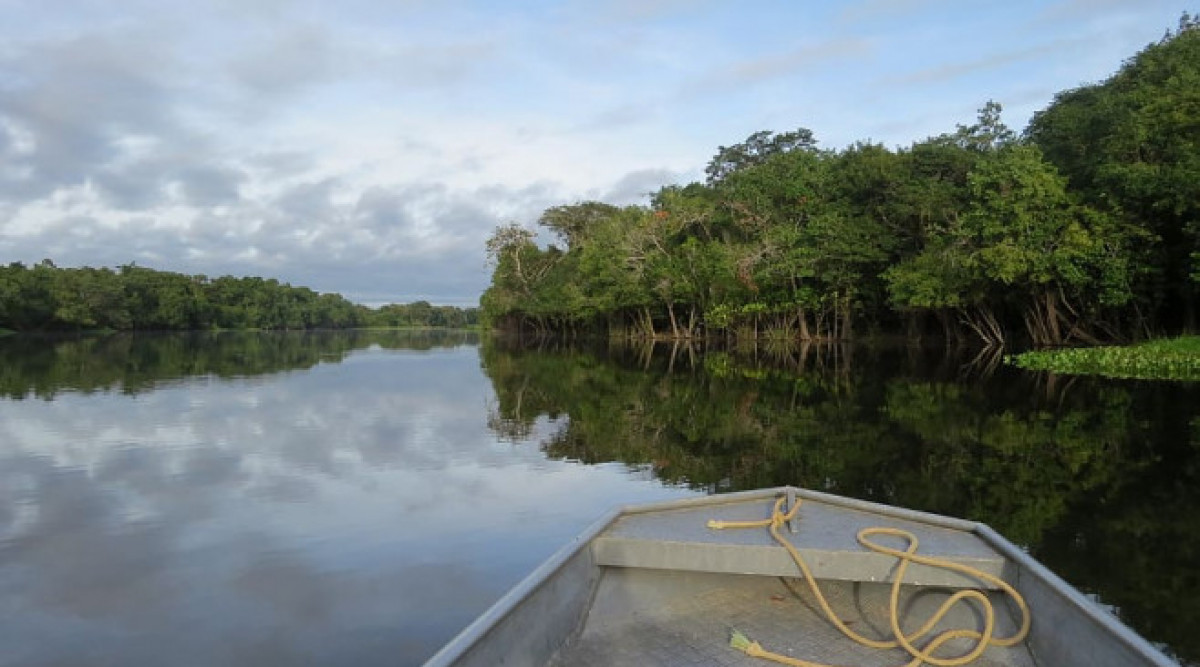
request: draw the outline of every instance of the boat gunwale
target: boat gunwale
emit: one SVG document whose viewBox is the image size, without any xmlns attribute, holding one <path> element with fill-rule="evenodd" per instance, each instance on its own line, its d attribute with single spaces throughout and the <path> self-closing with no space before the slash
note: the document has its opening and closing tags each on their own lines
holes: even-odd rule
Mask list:
<svg viewBox="0 0 1200 667">
<path fill-rule="evenodd" d="M 543 562 L 456 635 L 436 653 L 424 663 L 422 667 L 448 667 L 453 665 L 531 595 L 546 583 L 597 536 L 623 514 L 622 507 L 609 511 Z"/>
<path fill-rule="evenodd" d="M 742 502 L 775 497 L 793 487 L 777 487 L 766 489 L 702 496 L 650 503 L 619 506 L 606 512 L 582 532 L 544 561 L 461 631 L 424 663 L 422 667 L 449 667 L 462 657 L 524 601 L 548 581 L 584 548 L 622 516 L 673 508 Z"/>
<path fill-rule="evenodd" d="M 572 559 L 623 516 L 744 502 L 778 497 L 792 491 L 797 497 L 849 509 L 909 520 L 971 533 L 995 549 L 1010 562 L 1044 583 L 1075 609 L 1095 622 L 1136 653 L 1148 659 L 1157 667 L 1180 667 L 1160 650 L 1031 556 L 985 523 L 962 519 L 789 486 L 620 506 L 607 512 L 542 563 L 454 637 L 426 662 L 422 667 L 451 667 L 531 595 L 544 585 Z"/>
<path fill-rule="evenodd" d="M 978 522 L 976 534 L 1026 573 L 1040 579 L 1066 602 L 1095 622 L 1137 654 L 1147 658 L 1159 667 L 1179 667 L 1179 663 L 1169 658 L 1163 652 L 1123 623 L 1113 614 L 1103 609 L 1098 602 L 1089 598 L 1037 560 L 986 524 Z"/>
</svg>

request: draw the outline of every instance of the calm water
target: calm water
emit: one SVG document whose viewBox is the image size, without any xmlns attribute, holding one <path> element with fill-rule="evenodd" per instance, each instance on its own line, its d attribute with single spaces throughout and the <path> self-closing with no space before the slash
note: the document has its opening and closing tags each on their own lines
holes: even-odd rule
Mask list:
<svg viewBox="0 0 1200 667">
<path fill-rule="evenodd" d="M 84 340 L 0 339 L 0 665 L 417 665 L 545 557 L 615 504 L 788 483 L 987 521 L 1185 661 L 1200 661 L 1200 640 L 1190 625 L 1200 614 L 1200 386 L 1056 379 L 993 367 L 991 359 L 949 358 L 937 351 L 844 349 L 728 353 L 666 348 L 609 352 L 571 348 L 520 349 L 460 334 L 423 335 L 373 332 L 346 334 L 241 334 L 117 337 Z"/>
</svg>

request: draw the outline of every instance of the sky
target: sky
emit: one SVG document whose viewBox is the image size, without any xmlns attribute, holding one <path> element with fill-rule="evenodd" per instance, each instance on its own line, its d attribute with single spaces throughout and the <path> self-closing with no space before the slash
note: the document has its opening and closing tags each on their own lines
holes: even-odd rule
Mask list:
<svg viewBox="0 0 1200 667">
<path fill-rule="evenodd" d="M 441 0 L 297 0 L 0 0 L 0 262 L 52 260 L 59 266 L 142 266 L 191 274 L 268 276 L 370 305 L 416 301 L 473 306 L 490 279 L 483 244 L 497 225 L 514 221 L 532 228 L 546 207 L 588 200 L 640 205 L 662 185 L 703 180 L 703 167 L 720 146 L 738 143 L 755 131 L 811 129 L 823 148 L 836 149 L 864 139 L 898 148 L 971 122 L 988 99 L 1002 104 L 1006 124 L 1018 130 L 1059 91 L 1100 81 L 1178 22 L 1188 0 L 741 0 Z"/>
</svg>

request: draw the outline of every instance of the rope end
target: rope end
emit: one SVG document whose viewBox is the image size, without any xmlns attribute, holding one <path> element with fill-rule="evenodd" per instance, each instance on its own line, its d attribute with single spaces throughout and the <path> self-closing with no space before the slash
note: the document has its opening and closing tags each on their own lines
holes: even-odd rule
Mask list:
<svg viewBox="0 0 1200 667">
<path fill-rule="evenodd" d="M 738 630 L 735 629 L 731 631 L 730 646 L 735 649 L 742 651 L 744 651 L 749 647 L 752 642 L 749 638 Z"/>
<path fill-rule="evenodd" d="M 725 522 L 717 520 L 710 520 L 706 523 L 708 528 L 717 530 L 725 528 Z"/>
<path fill-rule="evenodd" d="M 765 652 L 761 644 L 754 641 L 736 630 L 730 631 L 730 646 L 751 657 L 762 657 Z"/>
</svg>

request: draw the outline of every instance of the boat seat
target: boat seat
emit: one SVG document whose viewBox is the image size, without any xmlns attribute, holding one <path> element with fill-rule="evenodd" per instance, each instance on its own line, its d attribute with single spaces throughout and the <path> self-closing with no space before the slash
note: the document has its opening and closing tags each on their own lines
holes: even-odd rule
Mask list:
<svg viewBox="0 0 1200 667">
<path fill-rule="evenodd" d="M 789 554 L 773 541 L 766 528 L 712 530 L 706 526 L 709 520 L 730 521 L 760 520 L 771 516 L 772 501 L 766 500 L 761 503 L 734 503 L 647 513 L 626 513 L 592 543 L 593 558 L 601 566 L 792 577 L 802 576 Z M 891 581 L 898 559 L 868 550 L 857 542 L 856 535 L 862 528 L 880 526 L 899 528 L 918 536 L 920 554 L 942 558 L 1002 578 L 1006 560 L 977 535 L 955 528 L 857 510 L 805 499 L 794 522 L 796 533 L 785 528 L 780 532 L 797 547 L 816 579 L 873 582 Z M 951 571 L 914 563 L 909 566 L 904 583 L 957 588 L 995 588 L 991 584 Z M 906 547 L 902 537 L 872 536 L 874 542 L 899 549 Z"/>
</svg>

